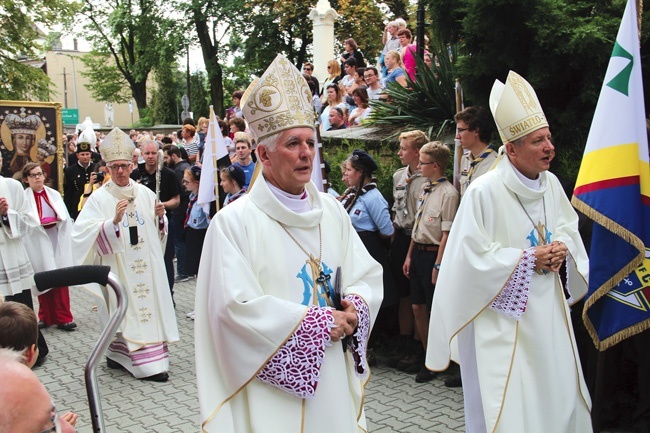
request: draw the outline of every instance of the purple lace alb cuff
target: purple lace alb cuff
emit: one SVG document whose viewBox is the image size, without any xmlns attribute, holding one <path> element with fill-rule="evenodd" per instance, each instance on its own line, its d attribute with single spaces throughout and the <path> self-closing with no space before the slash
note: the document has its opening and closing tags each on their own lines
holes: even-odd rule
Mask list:
<svg viewBox="0 0 650 433">
<path fill-rule="evenodd" d="M 300 398 L 312 398 L 315 394 L 326 347 L 331 345 L 330 331 L 334 325 L 334 319 L 331 309 L 327 308 L 310 307 L 299 327 L 256 376 L 259 380 Z"/>
<path fill-rule="evenodd" d="M 364 378 L 368 376 L 369 368 L 368 368 L 366 356 L 367 344 L 370 332 L 370 317 L 368 307 L 361 297 L 356 295 L 349 295 L 344 298 L 353 304 L 357 311 L 358 319 L 357 329 L 348 343 L 355 363 L 355 374 L 360 378 Z"/>
<path fill-rule="evenodd" d="M 534 253 L 534 247 L 524 250 L 520 261 L 517 267 L 504 287 L 489 307 L 492 309 L 516 320 L 520 320 L 527 306 L 529 288 L 536 260 Z"/>
</svg>

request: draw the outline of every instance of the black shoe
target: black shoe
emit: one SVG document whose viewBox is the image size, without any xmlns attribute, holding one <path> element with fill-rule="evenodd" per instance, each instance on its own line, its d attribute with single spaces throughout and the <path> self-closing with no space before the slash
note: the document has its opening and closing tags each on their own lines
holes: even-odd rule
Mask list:
<svg viewBox="0 0 650 433">
<path fill-rule="evenodd" d="M 67 322 L 69 323 L 61 324 L 57 325 L 57 328 L 68 332 L 74 331 L 77 327 L 76 323 L 72 322 Z"/>
<path fill-rule="evenodd" d="M 428 382 L 432 380 L 436 377 L 437 373 L 431 371 L 426 368 L 423 364 L 420 370 L 417 374 L 415 378 L 416 383 L 424 383 Z"/>
<path fill-rule="evenodd" d="M 421 347 L 417 352 L 404 357 L 397 363 L 397 370 L 409 373 L 417 373 L 424 362 L 424 352 Z"/>
<path fill-rule="evenodd" d="M 39 321 L 38 324 L 38 329 L 44 329 L 48 327 L 48 325 L 43 321 Z"/>
<path fill-rule="evenodd" d="M 169 376 L 167 372 L 164 372 L 140 379 L 142 380 L 158 382 L 167 382 L 169 378 Z"/>
<path fill-rule="evenodd" d="M 455 388 L 462 387 L 462 380 L 460 375 L 454 375 L 447 378 L 446 378 L 444 382 L 445 386 L 451 388 Z"/>
<path fill-rule="evenodd" d="M 366 355 L 366 360 L 369 367 L 375 366 L 377 363 L 377 359 L 374 353 L 373 349 L 368 349 Z"/>
<path fill-rule="evenodd" d="M 45 363 L 46 359 L 46 356 L 42 356 L 39 354 L 33 368 L 36 368 L 41 366 Z"/>
<path fill-rule="evenodd" d="M 115 361 L 107 357 L 106 359 L 107 363 L 107 367 L 111 369 L 121 370 L 125 369 L 122 365 Z"/>
</svg>

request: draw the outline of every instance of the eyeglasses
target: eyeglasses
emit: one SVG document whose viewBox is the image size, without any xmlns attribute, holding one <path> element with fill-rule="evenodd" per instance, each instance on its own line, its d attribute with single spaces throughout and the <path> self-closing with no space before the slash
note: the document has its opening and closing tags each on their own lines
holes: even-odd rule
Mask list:
<svg viewBox="0 0 650 433">
<path fill-rule="evenodd" d="M 60 421 L 58 413 L 55 406 L 53 404 L 52 409 L 51 421 L 53 425 L 52 427 L 46 430 L 41 431 L 40 433 L 61 433 L 62 430 Z"/>
<path fill-rule="evenodd" d="M 117 172 L 117 171 L 122 170 L 126 170 L 131 167 L 131 166 L 130 162 L 129 164 L 113 164 L 108 168 L 110 169 Z"/>
<path fill-rule="evenodd" d="M 30 174 L 27 176 L 33 179 L 39 178 L 44 176 L 44 173 L 40 172 L 41 173 L 36 173 Z"/>
<path fill-rule="evenodd" d="M 427 165 L 436 164 L 436 162 L 435 161 L 429 162 L 418 161 L 418 164 L 421 165 Z"/>
<path fill-rule="evenodd" d="M 463 132 L 470 130 L 469 128 L 457 128 L 457 133 L 460 134 Z"/>
<path fill-rule="evenodd" d="M 303 70 L 306 71 L 312 71 L 312 69 L 307 67 L 304 67 Z"/>
<path fill-rule="evenodd" d="M 192 181 L 190 181 L 183 179 L 181 182 L 182 185 L 186 185 L 192 183 Z"/>
</svg>

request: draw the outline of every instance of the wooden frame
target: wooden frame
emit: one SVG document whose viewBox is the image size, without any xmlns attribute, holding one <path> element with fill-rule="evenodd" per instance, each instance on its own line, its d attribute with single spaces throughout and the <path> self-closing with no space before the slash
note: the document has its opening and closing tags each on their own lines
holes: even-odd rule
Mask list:
<svg viewBox="0 0 650 433">
<path fill-rule="evenodd" d="M 47 175 L 46 184 L 63 194 L 63 177 L 64 155 L 63 143 L 62 104 L 53 102 L 12 101 L 0 100 L 0 150 L 3 160 L 0 170 L 2 176 L 15 178 L 22 181 L 22 168 L 29 162 L 36 162 L 40 164 Z"/>
</svg>

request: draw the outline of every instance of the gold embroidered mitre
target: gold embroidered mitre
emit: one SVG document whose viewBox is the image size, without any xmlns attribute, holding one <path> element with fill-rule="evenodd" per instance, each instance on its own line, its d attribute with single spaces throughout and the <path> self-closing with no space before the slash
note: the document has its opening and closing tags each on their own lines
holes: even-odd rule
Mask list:
<svg viewBox="0 0 650 433">
<path fill-rule="evenodd" d="M 510 70 L 505 85 L 496 79 L 491 91 L 489 103 L 496 124 L 503 143 L 511 142 L 541 128 L 549 126 L 534 89 L 523 77 Z"/>
<path fill-rule="evenodd" d="M 133 152 L 135 148 L 135 145 L 129 136 L 119 128 L 115 127 L 104 139 L 101 145 L 100 150 L 102 157 L 106 162 L 110 162 L 118 160 L 124 160 L 131 161 Z"/>
<path fill-rule="evenodd" d="M 305 80 L 298 70 L 280 53 L 260 78 L 252 82 L 242 97 L 241 106 L 244 117 L 248 123 L 250 131 L 258 142 L 264 138 L 281 132 L 288 129 L 299 127 L 307 127 L 314 128 L 315 118 L 311 92 Z"/>
</svg>

